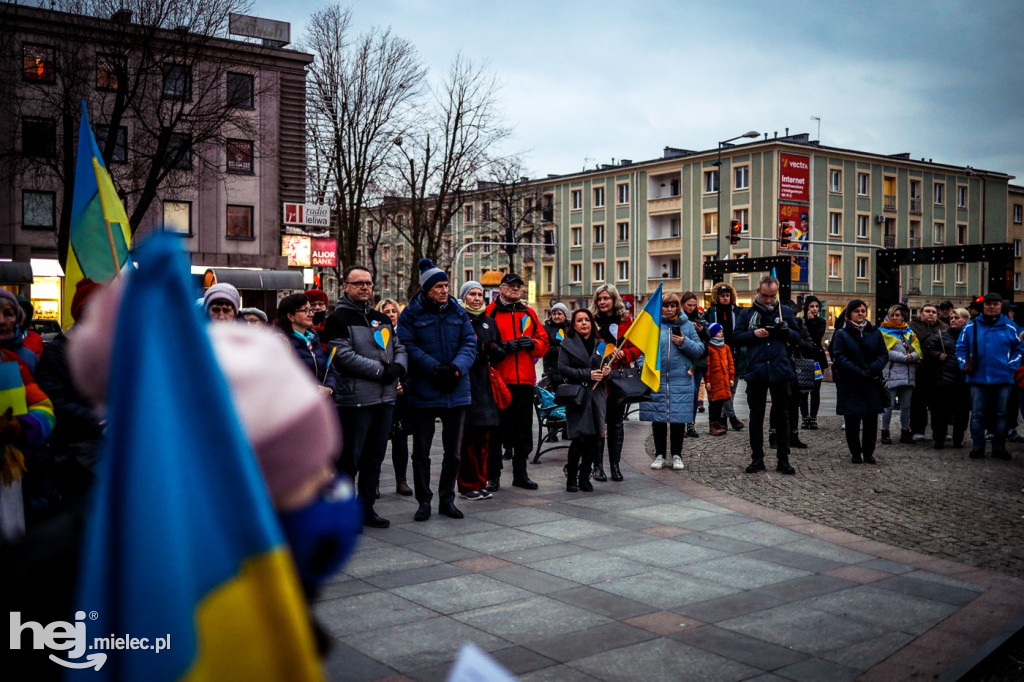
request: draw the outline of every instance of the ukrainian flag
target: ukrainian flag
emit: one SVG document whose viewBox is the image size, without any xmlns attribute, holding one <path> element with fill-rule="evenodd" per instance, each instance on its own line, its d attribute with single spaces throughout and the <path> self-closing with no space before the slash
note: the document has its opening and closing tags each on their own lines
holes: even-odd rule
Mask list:
<svg viewBox="0 0 1024 682">
<path fill-rule="evenodd" d="M 100 283 L 110 282 L 127 262 L 131 237 L 130 226 L 123 206 L 104 163 L 90 124 L 84 99 L 81 105 L 81 116 L 76 163 L 68 252 L 63 292 L 62 327 L 67 330 L 73 323 L 70 307 L 78 282 L 85 277 Z"/>
<path fill-rule="evenodd" d="M 657 290 L 650 298 L 623 337 L 624 341 L 628 341 L 641 350 L 645 357 L 641 374 L 642 381 L 654 391 L 658 391 L 660 384 L 660 346 L 662 295 L 662 284 L 659 284 Z"/>
<path fill-rule="evenodd" d="M 170 636 L 168 650 L 120 650 L 105 652 L 108 659 L 100 669 L 73 670 L 71 675 L 87 680 L 321 680 L 309 616 L 295 570 L 252 451 L 236 415 L 226 383 L 193 300 L 186 255 L 172 237 L 151 238 L 126 286 L 117 323 L 108 396 L 109 424 L 84 545 L 77 608 L 91 616 L 85 622 L 90 645 L 95 637 L 147 637 L 152 648 L 156 637 Z M 137 324 L 139 310 L 161 311 L 144 325 Z"/>
<path fill-rule="evenodd" d="M 902 329 L 894 329 L 885 327 L 883 322 L 878 328 L 882 334 L 887 350 L 891 351 L 893 347 L 898 340 L 902 340 L 911 352 L 918 354 L 919 358 L 923 358 L 923 352 L 916 334 L 907 326 Z"/>
</svg>

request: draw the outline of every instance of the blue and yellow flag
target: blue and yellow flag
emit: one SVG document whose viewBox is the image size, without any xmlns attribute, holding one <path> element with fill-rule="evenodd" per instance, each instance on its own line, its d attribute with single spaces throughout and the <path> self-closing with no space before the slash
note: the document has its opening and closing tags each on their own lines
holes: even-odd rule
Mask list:
<svg viewBox="0 0 1024 682">
<path fill-rule="evenodd" d="M 923 358 L 922 348 L 915 333 L 907 326 L 901 329 L 895 329 L 886 327 L 884 322 L 878 327 L 882 334 L 887 350 L 891 350 L 898 340 L 902 340 L 911 352 L 916 352 L 919 358 Z"/>
<path fill-rule="evenodd" d="M 128 260 L 131 235 L 126 213 L 105 166 L 90 124 L 84 99 L 82 103 L 70 228 L 68 255 L 65 274 L 61 325 L 66 329 L 73 324 L 70 307 L 78 282 L 85 277 L 100 283 L 109 282 L 117 275 Z"/>
<path fill-rule="evenodd" d="M 623 339 L 630 342 L 642 352 L 645 358 L 641 374 L 641 380 L 655 392 L 660 388 L 660 348 L 662 293 L 662 283 L 656 290 L 624 335 Z"/>
<path fill-rule="evenodd" d="M 96 637 L 148 638 L 149 649 L 102 651 L 108 659 L 99 670 L 71 670 L 72 676 L 88 680 L 306 680 L 322 678 L 308 613 L 294 566 L 251 448 L 237 416 L 227 384 L 193 300 L 187 257 L 172 238 L 159 236 L 149 241 L 123 295 L 117 325 L 107 403 L 110 417 L 84 545 L 77 608 L 90 616 L 84 623 L 90 645 Z M 161 313 L 145 324 L 137 325 L 137 310 L 158 309 Z M 156 638 L 165 638 L 165 651 L 154 652 Z"/>
</svg>

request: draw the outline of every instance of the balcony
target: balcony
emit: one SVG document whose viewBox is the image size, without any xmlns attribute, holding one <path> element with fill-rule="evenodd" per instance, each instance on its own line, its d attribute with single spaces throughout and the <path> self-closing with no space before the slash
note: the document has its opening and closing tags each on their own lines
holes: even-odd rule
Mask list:
<svg viewBox="0 0 1024 682">
<path fill-rule="evenodd" d="M 883 210 L 890 212 L 896 212 L 896 195 L 884 195 L 884 199 Z"/>
<path fill-rule="evenodd" d="M 668 213 L 680 213 L 681 209 L 681 200 L 679 196 L 669 197 L 648 200 L 648 214 L 652 215 Z"/>
<path fill-rule="evenodd" d="M 668 253 L 679 254 L 682 250 L 682 241 L 680 237 L 668 237 L 666 238 L 649 239 L 647 247 L 648 253 L 652 254 L 657 253 Z"/>
<path fill-rule="evenodd" d="M 908 289 L 907 293 L 910 295 L 921 295 L 921 278 L 909 278 L 908 282 Z"/>
<path fill-rule="evenodd" d="M 896 248 L 896 239 L 895 235 L 884 235 L 883 240 L 883 244 L 884 248 L 889 249 Z"/>
<path fill-rule="evenodd" d="M 909 209 L 910 213 L 919 215 L 922 214 L 922 197 L 911 197 L 910 202 Z"/>
</svg>

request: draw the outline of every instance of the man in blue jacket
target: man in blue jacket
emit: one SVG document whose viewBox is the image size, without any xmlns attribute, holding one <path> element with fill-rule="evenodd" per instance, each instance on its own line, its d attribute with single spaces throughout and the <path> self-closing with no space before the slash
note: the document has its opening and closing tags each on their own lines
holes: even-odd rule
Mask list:
<svg viewBox="0 0 1024 682">
<path fill-rule="evenodd" d="M 415 495 L 419 505 L 414 517 L 414 521 L 427 521 L 431 515 L 430 464 L 430 449 L 435 429 L 435 419 L 441 419 L 443 454 L 438 489 L 440 514 L 460 520 L 464 514 L 454 505 L 456 481 L 460 466 L 461 440 L 466 409 L 471 403 L 469 371 L 476 357 L 476 336 L 467 312 L 449 295 L 448 275 L 426 258 L 419 262 L 421 291 L 412 299 L 399 318 L 398 335 L 408 354 L 410 374 L 408 382 L 409 404 L 413 427 L 413 444 L 412 459 Z"/>
<path fill-rule="evenodd" d="M 793 374 L 793 367 L 788 355 L 788 344 L 799 344 L 798 323 L 791 309 L 781 305 L 778 298 L 779 282 L 775 277 L 765 276 L 759 284 L 752 307 L 743 309 L 737 319 L 733 339 L 737 346 L 746 348 L 746 369 L 747 395 L 749 411 L 749 433 L 752 461 L 745 472 L 753 473 L 765 470 L 763 423 L 767 397 L 770 392 L 773 406 L 770 428 L 775 428 L 777 441 L 777 471 L 787 475 L 795 474 L 795 469 L 789 464 L 790 442 L 789 405 Z"/>
<path fill-rule="evenodd" d="M 984 297 L 982 314 L 976 317 L 963 328 L 957 341 L 956 354 L 960 368 L 966 373 L 966 381 L 970 389 L 972 404 L 970 427 L 973 446 L 969 458 L 982 459 L 985 451 L 985 427 L 989 420 L 994 421 L 993 446 L 993 458 L 1012 459 L 1005 447 L 1007 432 L 1007 405 L 1014 383 L 1014 373 L 1021 362 L 1021 343 L 1018 337 L 1018 329 L 1002 311 L 1002 296 L 992 291 Z"/>
</svg>

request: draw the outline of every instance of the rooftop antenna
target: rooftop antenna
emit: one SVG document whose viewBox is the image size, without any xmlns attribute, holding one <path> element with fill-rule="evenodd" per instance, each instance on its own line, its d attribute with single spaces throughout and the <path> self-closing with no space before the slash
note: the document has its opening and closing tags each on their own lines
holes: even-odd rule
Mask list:
<svg viewBox="0 0 1024 682">
<path fill-rule="evenodd" d="M 817 122 L 817 141 L 820 142 L 820 136 L 821 118 L 818 116 L 811 116 L 810 119 Z"/>
</svg>

